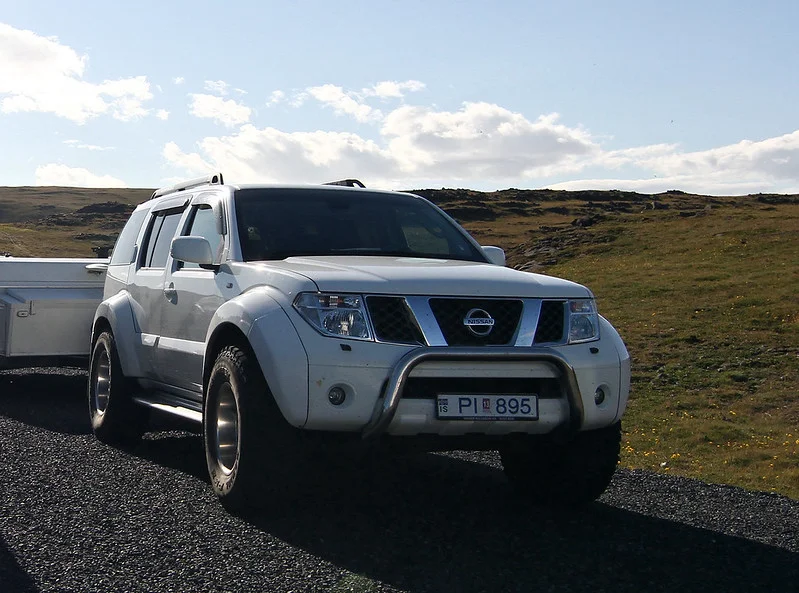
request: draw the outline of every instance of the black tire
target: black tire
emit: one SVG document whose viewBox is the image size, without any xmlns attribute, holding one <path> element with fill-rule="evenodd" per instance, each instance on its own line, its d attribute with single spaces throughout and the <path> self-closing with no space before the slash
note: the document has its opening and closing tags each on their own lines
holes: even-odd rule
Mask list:
<svg viewBox="0 0 799 593">
<path fill-rule="evenodd" d="M 573 507 L 589 504 L 601 496 L 610 483 L 619 460 L 621 433 L 621 423 L 618 422 L 606 428 L 576 433 L 573 438 L 564 442 L 551 439 L 527 439 L 509 443 L 499 451 L 506 476 L 515 489 L 530 502 L 541 505 Z"/>
<path fill-rule="evenodd" d="M 294 474 L 301 472 L 302 462 L 298 430 L 287 423 L 275 402 L 253 353 L 247 347 L 227 346 L 219 354 L 211 371 L 203 409 L 203 439 L 209 477 L 214 491 L 224 505 L 231 510 L 241 510 L 262 507 L 290 484 Z"/>
<path fill-rule="evenodd" d="M 90 419 L 93 432 L 100 441 L 115 446 L 129 447 L 135 445 L 141 438 L 148 426 L 148 412 L 132 400 L 129 381 L 123 374 L 113 334 L 109 331 L 104 331 L 98 336 L 93 345 L 89 369 L 88 396 Z"/>
</svg>

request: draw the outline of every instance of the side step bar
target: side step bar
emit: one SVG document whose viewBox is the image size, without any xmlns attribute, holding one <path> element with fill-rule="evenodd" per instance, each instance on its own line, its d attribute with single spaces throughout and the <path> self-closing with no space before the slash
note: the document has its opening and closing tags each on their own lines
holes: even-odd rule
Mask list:
<svg viewBox="0 0 799 593">
<path fill-rule="evenodd" d="M 195 404 L 166 394 L 159 394 L 149 397 L 136 396 L 132 400 L 141 405 L 154 409 L 201 424 L 202 422 L 202 412 L 200 403 Z"/>
</svg>

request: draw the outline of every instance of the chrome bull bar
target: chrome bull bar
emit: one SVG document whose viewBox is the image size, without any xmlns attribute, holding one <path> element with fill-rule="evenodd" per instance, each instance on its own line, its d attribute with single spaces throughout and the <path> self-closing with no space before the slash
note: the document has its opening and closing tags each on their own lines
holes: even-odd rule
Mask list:
<svg viewBox="0 0 799 593">
<path fill-rule="evenodd" d="M 570 411 L 569 428 L 576 431 L 583 423 L 584 408 L 574 369 L 559 352 L 547 347 L 484 347 L 480 348 L 458 347 L 419 347 L 408 352 L 396 363 L 389 377 L 383 396 L 377 400 L 371 419 L 364 428 L 362 434 L 364 439 L 375 438 L 385 431 L 395 416 L 407 379 L 414 368 L 423 362 L 440 361 L 468 362 L 515 361 L 546 362 L 553 364 L 560 372 L 562 385 L 567 397 Z"/>
</svg>

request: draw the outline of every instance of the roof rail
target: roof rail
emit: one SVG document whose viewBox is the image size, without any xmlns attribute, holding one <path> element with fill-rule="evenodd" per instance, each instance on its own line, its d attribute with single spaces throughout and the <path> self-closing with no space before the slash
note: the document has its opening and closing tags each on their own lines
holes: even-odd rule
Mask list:
<svg viewBox="0 0 799 593">
<path fill-rule="evenodd" d="M 355 187 L 366 188 L 366 186 L 360 181 L 356 179 L 346 179 L 342 180 L 324 183 L 323 185 L 331 185 L 351 187 Z"/>
<path fill-rule="evenodd" d="M 219 185 L 223 184 L 223 177 L 221 172 L 201 177 L 191 179 L 180 182 L 170 186 L 166 186 L 158 189 L 153 192 L 151 199 L 154 198 L 208 184 L 213 185 Z"/>
</svg>

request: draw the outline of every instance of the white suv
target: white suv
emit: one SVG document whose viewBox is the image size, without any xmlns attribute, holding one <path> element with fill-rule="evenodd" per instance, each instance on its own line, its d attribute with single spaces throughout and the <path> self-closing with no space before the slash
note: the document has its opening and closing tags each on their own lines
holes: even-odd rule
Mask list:
<svg viewBox="0 0 799 593">
<path fill-rule="evenodd" d="M 482 247 L 453 220 L 426 199 L 410 194 L 366 189 L 354 179 L 321 186 L 225 185 L 220 174 L 159 190 L 135 210 L 117 241 L 108 269 L 103 300 L 94 317 L 89 390 L 91 421 L 97 438 L 116 445 L 134 442 L 146 429 L 148 407 L 202 423 L 208 470 L 215 493 L 230 506 L 248 505 L 312 458 L 317 443 L 328 449 L 349 441 L 366 450 L 388 444 L 431 450 L 499 450 L 508 480 L 535 502 L 577 504 L 595 500 L 607 487 L 618 461 L 621 417 L 628 401 L 630 358 L 616 330 L 597 313 L 592 292 L 576 283 L 504 267 L 504 253 L 497 247 Z"/>
</svg>

